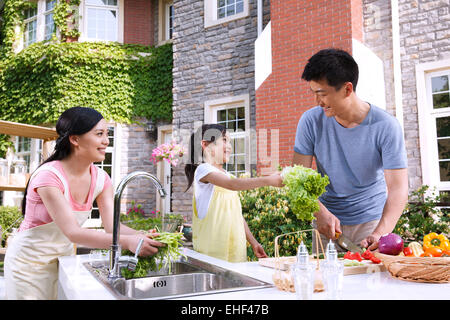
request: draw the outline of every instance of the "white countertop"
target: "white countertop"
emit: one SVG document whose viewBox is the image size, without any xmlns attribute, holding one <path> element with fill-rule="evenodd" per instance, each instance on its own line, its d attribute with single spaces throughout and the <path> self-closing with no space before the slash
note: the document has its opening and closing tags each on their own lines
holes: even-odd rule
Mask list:
<svg viewBox="0 0 450 320">
<path fill-rule="evenodd" d="M 450 299 L 450 283 L 441 284 L 419 283 L 393 279 L 387 271 L 367 274 L 349 275 L 344 276 L 343 295 L 343 300 L 405 300 L 446 300 Z M 84 262 L 89 261 L 89 255 L 78 255 L 76 256 L 68 256 L 59 258 L 59 291 L 58 295 L 60 299 L 79 300 L 108 300 L 116 298 L 83 266 Z M 274 287 L 261 289 L 202 295 L 180 299 L 182 300 L 296 300 L 296 293 L 285 292 Z M 231 263 L 198 253 L 190 249 L 184 248 L 184 255 L 217 265 L 223 268 L 238 272 L 266 282 L 273 283 L 272 278 L 275 269 L 262 266 L 255 262 Z M 313 293 L 313 300 L 323 300 L 327 298 L 325 292 Z"/>
</svg>

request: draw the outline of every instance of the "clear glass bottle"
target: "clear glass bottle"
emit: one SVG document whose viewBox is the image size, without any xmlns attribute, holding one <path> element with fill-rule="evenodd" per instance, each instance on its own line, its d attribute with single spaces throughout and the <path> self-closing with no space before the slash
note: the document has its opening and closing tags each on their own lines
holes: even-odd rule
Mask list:
<svg viewBox="0 0 450 320">
<path fill-rule="evenodd" d="M 327 299 L 333 300 L 337 300 L 342 299 L 343 279 L 343 275 L 344 267 L 343 262 L 338 260 L 337 253 L 334 243 L 330 240 L 331 241 L 327 244 L 326 255 L 326 259 L 322 263 L 322 271 L 325 289 Z"/>
<path fill-rule="evenodd" d="M 294 285 L 297 299 L 302 300 L 311 300 L 314 289 L 314 284 L 315 268 L 314 264 L 309 261 L 309 254 L 307 248 L 302 241 L 298 248 L 297 257 L 297 261 L 292 265 L 291 269 L 292 277 L 294 281 Z"/>
</svg>

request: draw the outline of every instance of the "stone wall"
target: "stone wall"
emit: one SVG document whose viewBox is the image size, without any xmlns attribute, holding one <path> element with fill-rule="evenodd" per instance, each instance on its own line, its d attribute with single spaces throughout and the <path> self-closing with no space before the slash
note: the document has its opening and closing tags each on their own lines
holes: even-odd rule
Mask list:
<svg viewBox="0 0 450 320">
<path fill-rule="evenodd" d="M 146 132 L 144 127 L 139 125 L 134 124 L 132 125 L 124 125 L 122 129 L 120 152 L 120 181 L 128 174 L 134 171 L 145 171 L 156 175 L 156 168 L 150 159 L 152 151 L 156 146 L 156 142 L 150 137 L 148 132 Z M 135 201 L 136 204 L 141 204 L 146 214 L 149 214 L 156 209 L 156 190 L 151 181 L 145 178 L 138 178 L 128 184 L 124 190 L 121 201 L 121 212 L 124 212 L 131 207 L 131 201 Z"/>
<path fill-rule="evenodd" d="M 173 42 L 174 58 L 173 81 L 173 135 L 179 139 L 181 134 L 189 134 L 194 128 L 195 121 L 204 121 L 204 102 L 210 100 L 231 96 L 250 94 L 250 126 L 255 128 L 254 52 L 254 42 L 257 36 L 257 15 L 256 0 L 249 0 L 249 15 L 250 16 L 204 29 L 204 2 L 193 0 L 174 0 L 174 25 Z M 172 204 L 173 212 L 182 213 L 190 219 L 192 208 L 192 190 L 185 192 L 187 182 L 184 172 L 184 164 L 173 169 L 172 190 Z"/>
</svg>

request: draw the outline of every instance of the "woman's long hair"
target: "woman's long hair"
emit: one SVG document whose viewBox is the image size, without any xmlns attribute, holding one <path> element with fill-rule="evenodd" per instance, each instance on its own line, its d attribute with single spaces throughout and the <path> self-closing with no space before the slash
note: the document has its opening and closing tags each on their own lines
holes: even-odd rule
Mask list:
<svg viewBox="0 0 450 320">
<path fill-rule="evenodd" d="M 217 139 L 226 134 L 226 129 L 223 125 L 217 124 L 203 124 L 198 130 L 191 135 L 190 139 L 189 152 L 189 158 L 188 162 L 185 166 L 185 173 L 188 180 L 188 185 L 185 192 L 190 188 L 193 182 L 196 168 L 203 162 L 203 150 L 201 144 L 201 140 L 206 141 L 209 143 L 217 141 Z"/>
<path fill-rule="evenodd" d="M 91 108 L 83 107 L 73 107 L 68 109 L 61 114 L 56 125 L 56 130 L 59 137 L 57 138 L 53 154 L 47 158 L 44 162 L 39 165 L 39 167 L 46 163 L 57 160 L 62 160 L 66 158 L 70 155 L 72 150 L 70 141 L 69 140 L 69 136 L 74 135 L 81 135 L 90 131 L 103 117 L 99 112 Z M 25 215 L 27 191 L 30 180 L 29 178 L 22 201 L 22 214 Z"/>
</svg>

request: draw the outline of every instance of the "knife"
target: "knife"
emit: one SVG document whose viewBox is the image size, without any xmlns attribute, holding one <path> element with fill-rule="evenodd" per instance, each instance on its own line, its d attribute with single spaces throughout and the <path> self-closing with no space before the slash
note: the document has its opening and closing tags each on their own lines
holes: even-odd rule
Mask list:
<svg viewBox="0 0 450 320">
<path fill-rule="evenodd" d="M 342 247 L 352 252 L 359 252 L 361 255 L 364 251 L 363 250 L 352 242 L 345 236 L 343 234 L 339 233 L 336 232 L 335 235 L 338 240 L 338 244 Z"/>
</svg>

